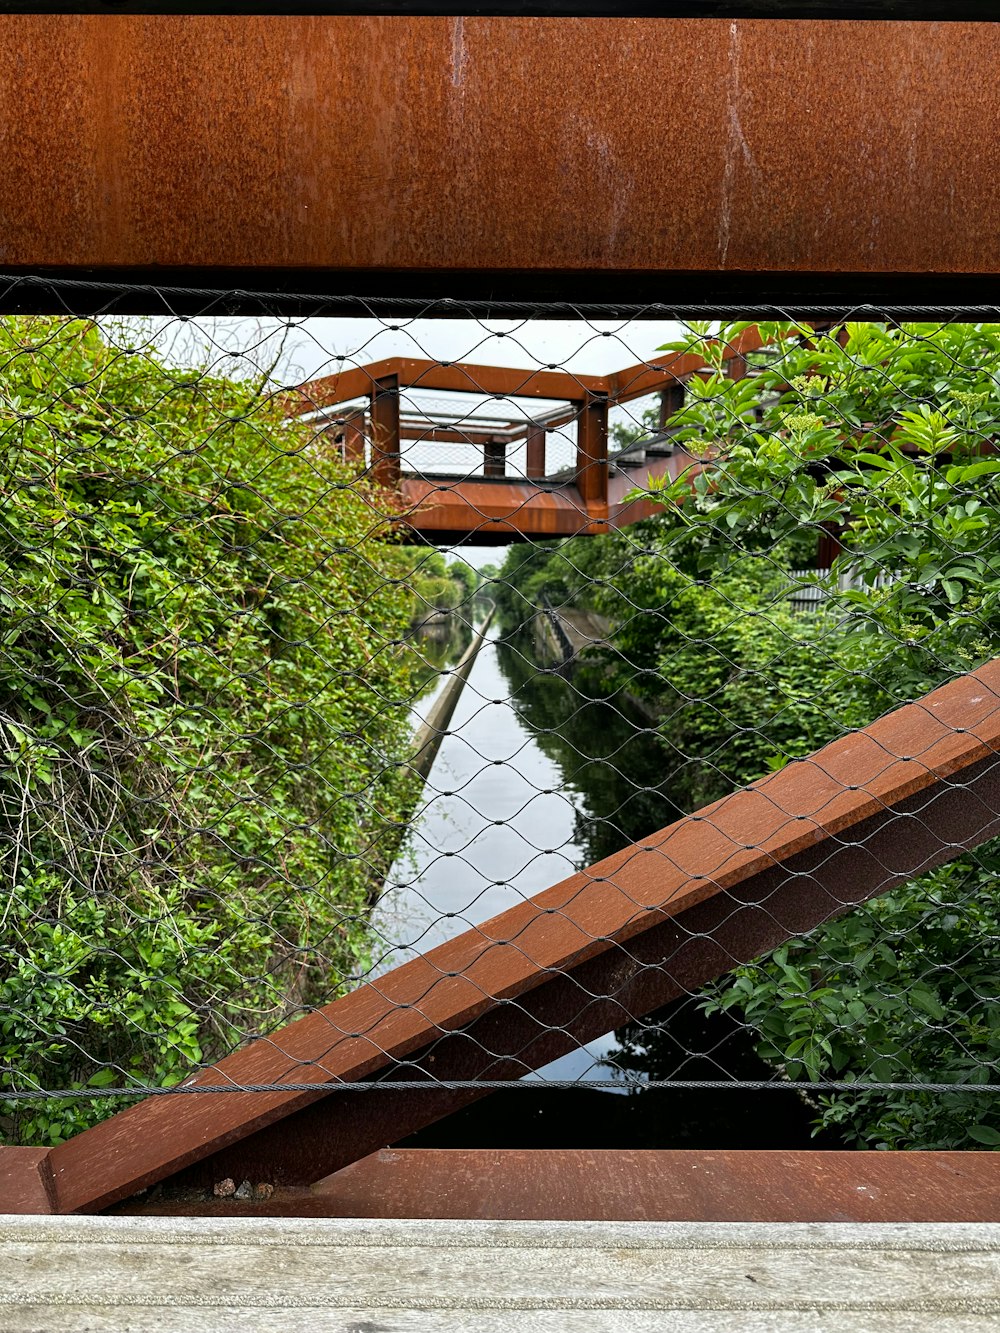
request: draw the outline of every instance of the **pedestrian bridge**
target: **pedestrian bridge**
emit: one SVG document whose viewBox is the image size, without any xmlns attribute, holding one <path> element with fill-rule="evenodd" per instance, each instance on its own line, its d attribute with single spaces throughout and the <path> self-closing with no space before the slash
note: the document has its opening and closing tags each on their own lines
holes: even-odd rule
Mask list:
<svg viewBox="0 0 1000 1333">
<path fill-rule="evenodd" d="M 675 352 L 660 362 L 635 364 L 608 376 L 576 374 L 553 366 L 530 369 L 396 357 L 346 369 L 302 385 L 288 398 L 288 412 L 314 420 L 320 433 L 331 438 L 346 463 L 356 465 L 394 496 L 398 520 L 430 542 L 499 545 L 527 538 L 550 538 L 599 533 L 620 528 L 656 512 L 649 500 L 627 498 L 649 478 L 676 477 L 697 461 L 671 438 L 670 418 L 683 406 L 686 382 L 707 369 L 701 356 Z M 629 447 L 609 455 L 609 411 L 653 394 L 660 395 L 659 430 Z M 458 475 L 410 463 L 414 454 L 434 458 L 427 446 L 472 446 L 480 453 L 478 465 Z M 749 328 L 725 349 L 725 365 L 735 379 L 747 373 L 747 354 L 763 345 L 757 328 Z M 575 457 L 569 466 L 554 466 L 549 441 L 554 435 L 575 440 Z M 423 409 L 416 400 L 429 394 L 446 396 L 445 410 Z M 497 404 L 484 416 L 483 403 Z"/>
</svg>

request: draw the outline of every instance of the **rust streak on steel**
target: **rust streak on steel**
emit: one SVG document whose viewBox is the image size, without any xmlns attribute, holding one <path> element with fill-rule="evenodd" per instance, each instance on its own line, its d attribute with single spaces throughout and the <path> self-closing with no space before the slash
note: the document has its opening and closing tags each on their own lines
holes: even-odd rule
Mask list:
<svg viewBox="0 0 1000 1333">
<path fill-rule="evenodd" d="M 1000 832 L 1000 658 L 872 724 L 689 816 L 226 1058 L 195 1077 L 186 1087 L 303 1085 L 307 1088 L 154 1096 L 50 1150 L 49 1162 L 60 1211 L 96 1210 L 197 1163 L 202 1174 L 245 1169 L 246 1178 L 306 1184 L 437 1118 L 482 1090 L 435 1088 L 433 1079 L 515 1078 L 699 985 Z M 429 1080 L 427 1090 L 331 1093 L 323 1086 L 388 1076 Z"/>
<path fill-rule="evenodd" d="M 216 270 L 352 276 L 364 296 L 366 275 L 554 274 L 580 284 L 618 274 L 648 294 L 650 276 L 733 273 L 1000 274 L 1000 232 L 994 183 L 1000 176 L 1000 137 L 985 130 L 1000 121 L 1000 28 L 997 24 L 743 20 L 464 18 L 457 63 L 453 19 L 443 17 L 5 16 L 0 21 L 4 50 L 17 53 L 0 75 L 5 266 L 21 270 L 168 270 L 198 277 Z M 552 98 L 552 70 L 585 69 L 587 78 L 563 80 Z"/>
<path fill-rule="evenodd" d="M 776 1150 L 388 1149 L 379 1151 L 308 1187 L 278 1187 L 266 1202 L 217 1199 L 203 1191 L 167 1191 L 153 1201 L 131 1200 L 118 1211 L 137 1216 L 261 1216 L 579 1221 L 828 1222 L 995 1222 L 1000 1214 L 1000 1154 L 984 1151 L 909 1152 Z"/>
</svg>

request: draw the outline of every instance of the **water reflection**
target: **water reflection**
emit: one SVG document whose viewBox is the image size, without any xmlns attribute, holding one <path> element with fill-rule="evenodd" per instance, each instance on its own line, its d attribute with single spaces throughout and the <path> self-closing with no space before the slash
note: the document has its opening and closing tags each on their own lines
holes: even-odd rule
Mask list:
<svg viewBox="0 0 1000 1333">
<path fill-rule="evenodd" d="M 575 840 L 577 808 L 558 763 L 546 753 L 511 702 L 511 682 L 504 671 L 496 631 L 491 631 L 477 658 L 431 772 L 406 845 L 391 873 L 372 923 L 390 947 L 381 969 L 394 965 L 414 952 L 422 952 L 522 901 L 570 874 L 586 857 Z"/>
<path fill-rule="evenodd" d="M 435 696 L 448 678 L 440 674 L 458 662 L 472 640 L 473 627 L 469 619 L 460 612 L 454 611 L 429 617 L 413 627 L 408 644 L 411 655 L 415 700 L 419 702 Z"/>
<path fill-rule="evenodd" d="M 539 667 L 525 641 L 503 642 L 494 631 L 480 652 L 430 776 L 406 848 L 391 873 L 373 922 L 386 948 L 379 972 L 511 907 L 676 817 L 677 811 L 662 788 L 660 748 L 654 731 L 626 699 L 591 700 L 573 680 Z M 568 1055 L 531 1077 L 566 1079 L 610 1076 L 602 1064 L 616 1043 L 612 1034 Z"/>
<path fill-rule="evenodd" d="M 681 815 L 664 786 L 664 752 L 655 726 L 626 695 L 600 698 L 597 667 L 569 677 L 551 671 L 541 672 L 523 639 L 498 645 L 499 665 L 509 688 L 512 707 L 541 750 L 557 765 L 575 813 L 574 843 L 583 855 L 579 865 L 591 864 L 673 821 Z"/>
<path fill-rule="evenodd" d="M 625 697 L 598 699 L 599 681 L 592 671 L 569 678 L 539 666 L 526 639 L 503 641 L 493 630 L 478 656 L 432 770 L 405 850 L 393 868 L 373 921 L 385 948 L 379 971 L 441 943 L 679 817 L 663 784 L 663 746 L 649 720 Z M 773 1079 L 773 1072 L 755 1057 L 752 1038 L 730 1016 L 705 1017 L 696 997 L 686 997 L 644 1022 L 607 1035 L 523 1080 L 607 1080 L 615 1070 L 627 1076 L 633 1092 L 618 1098 L 597 1090 L 528 1089 L 496 1093 L 408 1141 L 421 1146 L 622 1146 L 810 1146 L 811 1114 L 792 1092 L 669 1088 L 633 1091 L 644 1080 Z M 813 1144 L 838 1146 L 827 1136 Z"/>
</svg>

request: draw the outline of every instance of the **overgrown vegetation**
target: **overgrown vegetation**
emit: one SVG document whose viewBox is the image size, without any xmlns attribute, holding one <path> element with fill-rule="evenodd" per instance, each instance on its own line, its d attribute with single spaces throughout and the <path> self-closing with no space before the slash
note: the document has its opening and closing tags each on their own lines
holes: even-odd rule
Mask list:
<svg viewBox="0 0 1000 1333">
<path fill-rule="evenodd" d="M 474 569 L 461 559 L 455 558 L 448 562 L 442 552 L 431 546 L 409 546 L 400 548 L 400 557 L 408 573 L 408 583 L 412 600 L 412 620 L 417 624 L 443 613 L 459 610 L 471 617 L 473 600 L 479 586 L 479 577 Z"/>
<path fill-rule="evenodd" d="M 148 350 L 114 349 L 91 322 L 55 319 L 0 320 L 0 460 L 4 505 L 0 534 L 0 712 L 3 902 L 0 911 L 0 1116 L 7 1141 L 54 1143 L 124 1104 L 98 1095 L 101 1087 L 167 1085 L 304 1006 L 332 997 L 366 964 L 366 911 L 394 848 L 406 802 L 408 660 L 397 647 L 411 619 L 412 602 L 399 549 L 373 535 L 370 496 L 297 425 L 285 422 L 261 384 L 170 366 Z M 4 1101 L 2 1090 L 95 1089 L 94 1100 Z"/>
<path fill-rule="evenodd" d="M 751 361 L 752 375 L 734 381 L 724 372 L 723 353 L 745 326 L 699 327 L 681 346 L 705 356 L 710 373 L 689 382 L 686 407 L 670 420 L 681 442 L 705 465 L 665 489 L 663 517 L 605 538 L 583 538 L 529 553 L 513 548 L 505 571 L 517 585 L 504 602 L 509 624 L 543 593 L 601 610 L 615 625 L 615 653 L 602 664 L 604 686 L 644 697 L 658 715 L 671 797 L 690 810 L 798 757 L 995 655 L 1000 627 L 1000 460 L 992 443 L 1000 434 L 1000 325 L 895 325 L 849 324 L 839 337 L 788 324 L 763 327 L 773 347 Z M 748 966 L 709 993 L 705 1002 L 740 1014 L 758 1035 L 760 1053 L 789 1077 L 814 1081 L 954 1084 L 954 1093 L 868 1089 L 816 1093 L 817 1119 L 862 1146 L 938 1148 L 1000 1144 L 1000 1108 L 991 1094 L 962 1092 L 958 1085 L 996 1083 L 1000 1043 L 1000 1008 L 994 999 L 1000 935 L 997 913 L 997 847 L 989 844 Z M 821 533 L 836 530 L 845 548 L 827 582 L 824 608 L 807 616 L 793 607 L 789 595 Z"/>
</svg>

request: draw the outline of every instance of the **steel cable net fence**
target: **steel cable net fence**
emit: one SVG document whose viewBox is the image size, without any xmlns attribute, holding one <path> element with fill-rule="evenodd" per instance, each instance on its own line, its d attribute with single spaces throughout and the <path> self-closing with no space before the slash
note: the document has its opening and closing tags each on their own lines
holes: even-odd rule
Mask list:
<svg viewBox="0 0 1000 1333">
<path fill-rule="evenodd" d="M 258 297 L 255 317 L 225 315 L 225 296 L 187 293 L 8 281 L 22 308 L 88 312 L 5 316 L 0 323 L 0 700 L 3 899 L 0 905 L 0 1126 L 7 1143 L 56 1144 L 143 1098 L 245 1090 L 446 1088 L 459 1092 L 585 1084 L 633 1093 L 715 1088 L 727 1096 L 780 1090 L 800 1101 L 809 1122 L 847 1145 L 938 1148 L 1000 1145 L 997 873 L 1000 577 L 1000 324 L 896 310 L 826 310 L 803 321 L 771 308 L 737 321 L 668 310 L 358 303 L 287 316 L 288 299 Z"/>
</svg>

